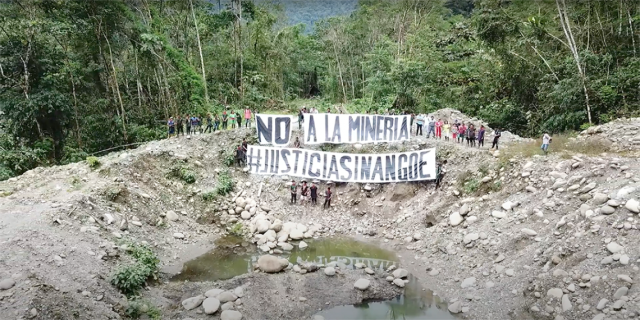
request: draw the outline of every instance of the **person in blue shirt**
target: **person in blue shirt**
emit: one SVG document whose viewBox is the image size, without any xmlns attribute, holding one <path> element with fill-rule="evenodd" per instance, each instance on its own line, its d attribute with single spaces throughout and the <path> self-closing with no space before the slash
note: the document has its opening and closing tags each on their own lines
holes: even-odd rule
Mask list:
<svg viewBox="0 0 640 320">
<path fill-rule="evenodd" d="M 171 138 L 175 133 L 175 122 L 173 117 L 170 117 L 167 123 L 168 127 L 168 137 Z"/>
</svg>

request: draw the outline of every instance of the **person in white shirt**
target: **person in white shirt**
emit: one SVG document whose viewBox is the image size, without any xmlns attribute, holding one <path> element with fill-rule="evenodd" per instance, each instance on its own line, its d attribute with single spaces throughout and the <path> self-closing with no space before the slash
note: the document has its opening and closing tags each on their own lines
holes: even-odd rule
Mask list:
<svg viewBox="0 0 640 320">
<path fill-rule="evenodd" d="M 543 136 L 542 140 L 542 144 L 541 148 L 545 154 L 547 154 L 549 146 L 550 143 L 552 139 L 548 133 L 545 133 Z"/>
</svg>

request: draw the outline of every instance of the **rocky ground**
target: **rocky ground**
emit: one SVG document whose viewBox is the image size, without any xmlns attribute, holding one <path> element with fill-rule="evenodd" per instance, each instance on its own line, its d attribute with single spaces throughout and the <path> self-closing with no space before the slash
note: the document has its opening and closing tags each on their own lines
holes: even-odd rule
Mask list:
<svg viewBox="0 0 640 320">
<path fill-rule="evenodd" d="M 131 259 L 124 250 L 130 242 L 147 243 L 159 254 L 162 266 L 179 261 L 194 246 L 207 247 L 222 235 L 240 230 L 262 250 L 275 256 L 308 237 L 351 236 L 399 252 L 400 265 L 418 278 L 424 287 L 434 290 L 448 301 L 450 311 L 468 319 L 626 319 L 640 316 L 640 297 L 635 285 L 640 257 L 638 223 L 640 184 L 636 137 L 640 119 L 625 119 L 583 132 L 576 141 L 611 145 L 611 152 L 599 154 L 578 154 L 569 150 L 554 150 L 547 156 L 521 157 L 512 152 L 525 140 L 506 134 L 500 152 L 470 148 L 448 141 L 419 138 L 400 144 L 333 146 L 336 151 L 381 152 L 437 147 L 439 156 L 449 160 L 443 189 L 435 191 L 431 182 L 377 185 L 337 184 L 333 209 L 288 204 L 287 177 L 251 176 L 238 167 L 228 170 L 237 187 L 231 194 L 208 202 L 203 196 L 219 186 L 219 177 L 226 171 L 225 156 L 244 138 L 253 139 L 254 131 L 249 129 L 152 142 L 135 149 L 100 158 L 100 167 L 92 168 L 86 163 L 36 169 L 0 184 L 0 314 L 2 319 L 122 319 L 129 303 L 108 281 L 115 267 Z M 310 319 L 320 308 L 353 303 L 370 298 L 388 298 L 401 289 L 385 278 L 394 272 L 370 275 L 361 270 L 348 270 L 337 266 L 281 265 L 288 270 L 275 274 L 255 273 L 216 283 L 168 283 L 164 274 L 143 292 L 143 298 L 160 309 L 162 319 L 233 319 L 237 314 L 222 309 L 236 309 L 247 319 Z M 189 184 L 175 175 L 182 170 L 192 173 L 196 181 Z M 371 281 L 365 291 L 353 287 L 360 278 Z M 216 306 L 215 298 L 220 304 L 213 315 L 204 314 Z M 188 311 L 185 300 L 199 305 Z"/>
</svg>

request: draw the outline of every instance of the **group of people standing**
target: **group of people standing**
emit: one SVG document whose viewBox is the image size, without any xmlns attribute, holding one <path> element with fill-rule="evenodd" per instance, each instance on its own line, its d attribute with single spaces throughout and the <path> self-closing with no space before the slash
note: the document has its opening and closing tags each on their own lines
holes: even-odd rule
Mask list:
<svg viewBox="0 0 640 320">
<path fill-rule="evenodd" d="M 466 140 L 467 146 L 479 148 L 483 146 L 486 135 L 486 130 L 483 124 L 478 129 L 470 121 L 468 124 L 455 120 L 451 125 L 448 120 L 442 121 L 442 119 L 435 120 L 433 116 L 425 117 L 426 116 L 421 114 L 411 116 L 411 127 L 415 119 L 416 127 L 415 135 L 423 135 L 423 127 L 427 126 L 427 138 L 432 136 L 437 139 L 442 139 L 443 137 L 447 141 L 453 140 L 455 142 L 464 144 Z M 500 129 L 495 129 L 493 133 L 493 140 L 491 149 L 499 149 L 498 144 L 501 133 Z"/>
<path fill-rule="evenodd" d="M 302 184 L 300 188 L 301 204 L 308 201 L 313 205 L 317 205 L 318 189 L 317 184 L 316 186 L 317 181 L 312 181 L 310 188 L 306 181 L 302 179 Z M 297 204 L 298 185 L 295 180 L 292 180 L 290 186 L 291 200 L 290 204 Z M 325 201 L 323 205 L 323 209 L 331 208 L 331 202 L 332 194 L 331 187 L 328 185 L 324 195 Z"/>
<path fill-rule="evenodd" d="M 168 132 L 168 136 L 193 135 L 197 134 L 210 133 L 220 130 L 226 130 L 230 127 L 232 129 L 242 127 L 242 119 L 244 118 L 244 123 L 245 127 L 250 127 L 252 116 L 254 112 L 246 107 L 243 118 L 239 111 L 231 111 L 228 113 L 224 110 L 220 115 L 210 113 L 205 116 L 200 117 L 196 115 L 191 115 L 187 114 L 183 116 L 170 117 L 167 122 Z"/>
</svg>

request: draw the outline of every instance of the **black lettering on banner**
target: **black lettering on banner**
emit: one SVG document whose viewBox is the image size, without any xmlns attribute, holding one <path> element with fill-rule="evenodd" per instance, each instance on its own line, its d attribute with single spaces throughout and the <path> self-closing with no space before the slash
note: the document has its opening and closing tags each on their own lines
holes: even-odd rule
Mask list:
<svg viewBox="0 0 640 320">
<path fill-rule="evenodd" d="M 377 156 L 375 159 L 375 165 L 373 171 L 372 177 L 372 181 L 383 181 L 384 179 L 382 165 L 382 158 L 381 156 Z M 379 180 L 376 180 L 376 175 L 379 175 Z"/>
<path fill-rule="evenodd" d="M 288 173 L 291 171 L 291 167 L 288 161 L 288 156 L 290 155 L 290 151 L 286 149 L 283 149 L 282 151 L 282 155 L 281 155 L 286 167 L 286 170 L 281 173 L 285 174 Z"/>
<path fill-rule="evenodd" d="M 308 143 L 313 135 L 313 142 L 317 142 L 316 131 L 314 117 L 311 113 L 308 118 L 309 118 L 309 131 L 307 135 L 307 141 Z"/>
<path fill-rule="evenodd" d="M 269 150 L 265 150 L 265 165 L 262 171 L 258 172 L 261 173 L 267 173 L 269 168 Z M 272 149 L 271 151 L 273 151 Z"/>
<path fill-rule="evenodd" d="M 395 142 L 398 138 L 398 133 L 399 135 L 398 128 L 398 122 L 400 118 L 398 117 L 394 117 L 393 132 L 393 138 L 392 138 Z"/>
<path fill-rule="evenodd" d="M 290 136 L 290 132 L 291 118 L 289 117 L 276 117 L 275 120 L 275 144 L 280 145 L 285 145 L 289 143 Z M 282 130 L 282 126 L 286 127 L 285 128 L 285 136 L 283 137 L 281 136 Z"/>
<path fill-rule="evenodd" d="M 384 120 L 384 136 L 383 136 L 385 141 L 393 141 L 393 126 L 394 118 L 390 117 L 386 117 Z"/>
<path fill-rule="evenodd" d="M 257 123 L 258 139 L 261 144 L 263 143 L 263 136 L 266 143 L 272 143 L 272 128 L 273 130 L 272 123 L 272 117 L 270 116 L 257 115 L 256 117 L 257 119 Z M 267 125 L 265 125 L 263 118 L 267 118 Z"/>
<path fill-rule="evenodd" d="M 375 128 L 376 126 L 375 135 L 375 140 L 373 141 L 380 141 L 380 135 L 381 135 L 383 130 L 381 122 L 385 119 L 384 118 L 383 116 L 376 116 L 375 121 Z"/>
<path fill-rule="evenodd" d="M 371 170 L 372 158 L 371 156 L 368 157 L 368 161 L 366 156 L 362 156 L 361 159 L 361 180 L 365 180 L 366 176 L 366 180 L 370 180 L 370 174 Z"/>
<path fill-rule="evenodd" d="M 329 132 L 328 128 L 329 126 L 329 118 L 327 113 L 325 116 L 325 131 L 324 129 L 325 135 L 324 142 L 329 142 L 330 140 L 328 136 Z"/>
<path fill-rule="evenodd" d="M 408 126 L 407 121 L 407 117 L 403 117 L 399 135 L 398 140 L 404 140 L 402 139 L 408 140 L 409 138 Z"/>
<path fill-rule="evenodd" d="M 309 159 L 309 168 L 308 175 L 312 177 L 319 177 L 320 175 L 320 169 L 314 172 L 313 170 L 314 158 L 317 158 L 319 162 L 321 158 L 319 153 L 315 152 L 313 153 L 312 153 Z"/>
<path fill-rule="evenodd" d="M 336 137 L 337 139 L 337 143 L 341 143 L 340 123 L 340 119 L 339 116 L 336 116 L 335 118 L 335 122 L 332 139 L 331 141 L 334 142 L 336 142 Z"/>
<path fill-rule="evenodd" d="M 273 174 L 277 174 L 279 169 L 280 150 L 274 150 L 275 156 L 272 154 L 272 158 L 271 173 Z"/>
<path fill-rule="evenodd" d="M 298 165 L 299 157 L 302 152 L 303 151 L 299 150 L 295 149 L 297 150 L 291 150 L 293 151 L 291 152 L 295 154 L 294 164 L 294 168 L 293 173 L 294 175 L 298 173 Z"/>
<path fill-rule="evenodd" d="M 366 119 L 366 123 L 364 135 L 363 139 L 360 140 L 362 141 L 375 141 L 375 136 L 376 132 L 375 127 L 375 119 L 372 117 L 366 117 L 363 119 Z"/>
<path fill-rule="evenodd" d="M 417 168 L 419 163 L 418 159 L 418 155 L 416 153 L 412 153 L 409 157 L 409 165 L 410 163 L 409 176 L 410 180 L 415 180 L 417 177 Z"/>
<path fill-rule="evenodd" d="M 349 116 L 349 138 L 348 142 L 350 142 L 360 141 L 359 136 L 360 138 L 359 132 L 361 132 L 360 127 L 360 117 L 356 116 Z M 352 134 L 354 130 L 355 132 L 355 137 L 356 135 L 355 141 L 352 137 Z"/>
<path fill-rule="evenodd" d="M 327 177 L 327 179 L 331 179 L 334 174 L 335 174 L 335 179 L 338 180 L 340 179 L 338 171 L 338 167 L 336 159 L 336 155 L 331 155 L 331 160 L 329 170 L 329 174 Z"/>
<path fill-rule="evenodd" d="M 388 180 L 394 181 L 396 178 L 396 173 L 395 175 L 396 169 L 396 156 L 394 155 L 389 155 L 391 156 L 386 156 L 386 166 L 385 181 L 390 181 Z"/>
<path fill-rule="evenodd" d="M 327 154 L 325 154 L 323 155 L 323 159 L 322 163 L 323 165 L 322 172 L 322 178 L 325 179 L 326 179 L 327 169 Z"/>
<path fill-rule="evenodd" d="M 423 160 L 423 156 L 428 154 L 431 152 L 429 151 L 422 151 L 420 152 L 420 156 L 419 158 L 421 162 L 421 164 L 419 172 L 419 177 L 422 179 L 426 179 L 430 178 L 430 175 L 425 173 L 424 172 L 425 166 L 426 168 L 427 161 Z"/>
<path fill-rule="evenodd" d="M 358 180 L 358 171 L 359 173 L 358 166 L 360 156 L 356 155 L 354 158 L 354 179 L 357 180 Z"/>
<path fill-rule="evenodd" d="M 307 173 L 307 166 L 308 152 L 304 152 L 304 160 L 303 164 L 302 175 L 306 175 Z"/>
<path fill-rule="evenodd" d="M 344 155 L 346 156 L 341 156 L 339 161 L 341 166 L 343 170 L 344 171 L 348 172 L 348 175 L 346 177 L 343 175 L 339 178 L 343 180 L 343 181 L 347 181 L 351 179 L 352 173 L 351 169 L 346 165 L 347 162 L 351 162 L 351 158 L 352 157 Z"/>
<path fill-rule="evenodd" d="M 408 159 L 407 155 L 405 154 L 401 154 L 398 158 L 398 165 L 399 169 L 398 174 L 398 180 L 405 181 L 407 180 L 407 170 L 403 163 L 407 163 Z"/>
<path fill-rule="evenodd" d="M 254 171 L 254 167 L 255 163 L 254 158 L 254 149 L 256 149 L 252 146 L 250 146 L 247 151 L 247 164 L 250 168 L 250 170 L 252 173 L 257 171 L 258 170 Z"/>
</svg>

